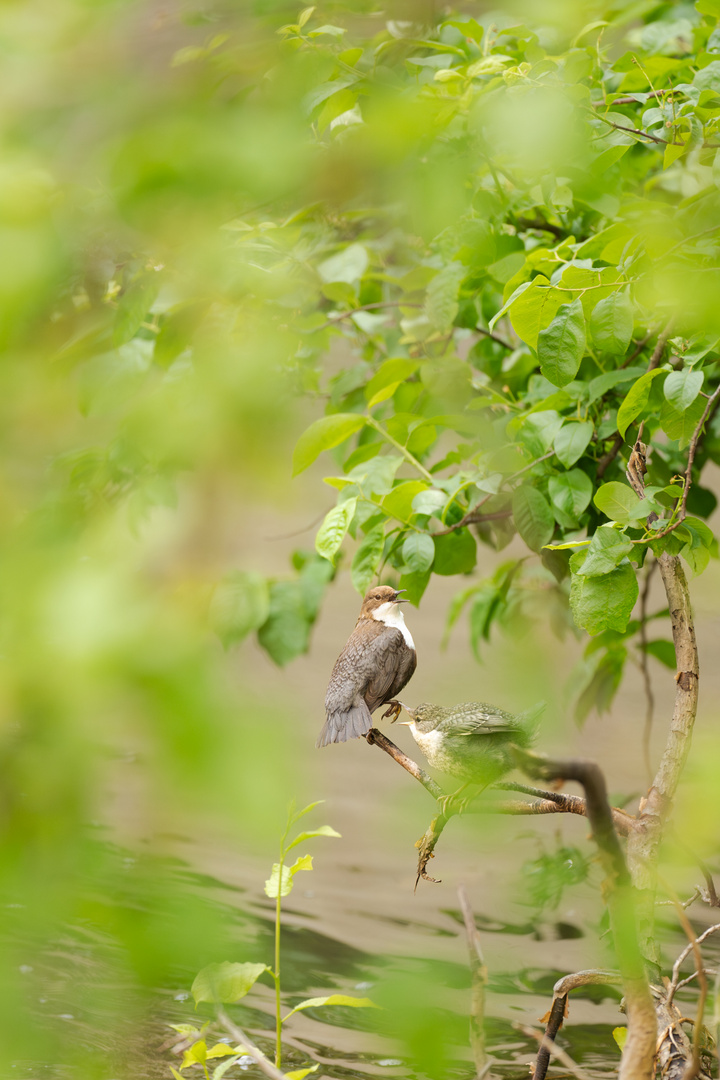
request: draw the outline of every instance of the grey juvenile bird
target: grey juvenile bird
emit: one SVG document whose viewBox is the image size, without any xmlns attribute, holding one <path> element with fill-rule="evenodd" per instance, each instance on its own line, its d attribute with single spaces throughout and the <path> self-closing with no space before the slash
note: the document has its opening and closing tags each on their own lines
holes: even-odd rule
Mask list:
<svg viewBox="0 0 720 1080">
<path fill-rule="evenodd" d="M 398 605 L 404 602 L 399 591 L 387 586 L 380 586 L 370 590 L 365 596 L 355 628 L 333 668 L 325 699 L 326 721 L 316 743 L 317 747 L 366 735 L 372 726 L 371 713 L 383 704 L 395 705 L 393 700 L 409 681 L 415 671 L 417 660 L 415 646 Z M 401 709 L 397 703 L 396 716 Z"/>
<path fill-rule="evenodd" d="M 514 762 L 509 747 L 512 743 L 524 748 L 532 743 L 540 715 L 546 706 L 542 703 L 524 714 L 514 715 L 488 704 L 477 702 L 467 702 L 445 707 L 424 702 L 413 709 L 401 703 L 411 720 L 401 722 L 409 727 L 415 740 L 432 767 L 461 779 L 465 782 L 486 786 L 496 781 L 513 767 Z"/>
</svg>

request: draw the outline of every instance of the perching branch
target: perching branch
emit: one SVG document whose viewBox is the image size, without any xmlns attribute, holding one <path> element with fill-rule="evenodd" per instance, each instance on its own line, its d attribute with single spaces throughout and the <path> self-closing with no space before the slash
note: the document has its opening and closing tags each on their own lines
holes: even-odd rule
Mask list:
<svg viewBox="0 0 720 1080">
<path fill-rule="evenodd" d="M 420 782 L 434 799 L 442 798 L 444 793 L 438 784 L 418 765 L 380 731 L 376 728 L 371 728 L 365 737 L 369 745 L 376 745 L 383 750 L 416 779 Z"/>
<path fill-rule="evenodd" d="M 629 873 L 614 825 L 603 773 L 595 763 L 578 760 L 555 761 L 516 748 L 514 753 L 519 765 L 531 776 L 546 780 L 573 780 L 583 785 L 588 818 L 605 872 L 604 891 L 621 975 L 628 1019 L 628 1036 L 622 1055 L 619 1074 L 620 1080 L 650 1080 L 653 1074 L 656 1037 L 655 1011 L 640 949 L 638 944 L 633 897 Z"/>
<path fill-rule="evenodd" d="M 557 981 L 553 988 L 553 998 L 550 1009 L 543 1019 L 546 1023 L 545 1040 L 539 1048 L 532 1080 L 545 1080 L 551 1054 L 548 1043 L 553 1043 L 561 1026 L 568 1013 L 568 996 L 570 991 L 580 986 L 593 984 L 617 985 L 622 982 L 621 976 L 617 973 L 591 969 L 568 975 Z"/>
</svg>

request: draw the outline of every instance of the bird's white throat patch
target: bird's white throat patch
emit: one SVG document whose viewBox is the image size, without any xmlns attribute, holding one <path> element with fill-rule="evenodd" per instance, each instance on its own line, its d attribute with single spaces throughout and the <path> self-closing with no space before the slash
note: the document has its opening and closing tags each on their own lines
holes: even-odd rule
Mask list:
<svg viewBox="0 0 720 1080">
<path fill-rule="evenodd" d="M 383 622 L 386 625 L 398 629 L 402 634 L 406 643 L 411 649 L 415 649 L 414 641 L 410 632 L 406 625 L 402 611 L 398 607 L 396 603 L 389 601 L 382 604 L 372 612 L 372 617 L 377 621 Z"/>
</svg>

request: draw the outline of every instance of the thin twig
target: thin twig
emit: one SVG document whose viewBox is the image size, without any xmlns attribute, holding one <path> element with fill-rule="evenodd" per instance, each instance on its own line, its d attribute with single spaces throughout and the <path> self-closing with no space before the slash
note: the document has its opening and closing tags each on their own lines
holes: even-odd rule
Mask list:
<svg viewBox="0 0 720 1080">
<path fill-rule="evenodd" d="M 438 784 L 420 767 L 378 729 L 373 727 L 366 735 L 366 740 L 369 745 L 375 745 L 383 750 L 409 773 L 422 784 L 431 796 L 437 800 L 445 794 Z"/>
<path fill-rule="evenodd" d="M 692 1062 L 685 1071 L 683 1080 L 692 1080 L 699 1075 L 701 1066 L 700 1054 L 704 1009 L 708 991 L 708 983 L 704 968 L 703 958 L 698 939 L 686 913 L 676 894 L 668 887 L 667 883 L 663 881 L 664 886 L 675 906 L 681 923 L 690 943 L 690 948 L 694 955 L 697 976 L 700 988 L 696 1017 L 693 1030 L 693 1049 Z M 673 976 L 676 970 L 673 966 Z"/>
<path fill-rule="evenodd" d="M 414 308 L 421 308 L 425 305 L 418 303 L 413 303 L 402 300 L 394 300 L 392 301 L 379 301 L 366 304 L 331 317 L 324 323 L 317 327 L 313 327 L 310 332 L 315 333 L 337 324 L 361 312 L 380 309 L 401 307 Z"/>
<path fill-rule="evenodd" d="M 689 954 L 694 951 L 694 944 L 700 945 L 709 937 L 720 930 L 720 923 L 708 927 L 702 934 L 695 938 L 695 942 L 688 944 L 681 952 L 673 965 L 672 972 L 672 976 L 667 996 L 667 1001 L 671 1003 L 678 985 L 679 975 L 682 964 Z"/>
<path fill-rule="evenodd" d="M 499 511 L 489 514 L 479 514 L 478 512 L 490 499 L 501 495 L 501 490 L 496 493 L 487 495 L 457 523 L 435 533 L 432 535 L 445 535 L 471 524 L 480 523 L 484 521 L 497 520 L 512 516 L 512 510 Z M 552 457 L 555 453 L 553 448 L 540 457 L 527 464 L 519 470 L 507 477 L 502 483 L 501 488 L 527 472 L 539 464 Z"/>
<path fill-rule="evenodd" d="M 653 781 L 653 774 L 650 756 L 650 746 L 654 713 L 654 697 L 649 667 L 647 629 L 647 608 L 652 575 L 657 566 L 657 561 L 653 560 L 647 570 L 641 594 L 639 635 L 640 639 L 640 665 L 643 677 L 646 701 L 646 707 L 645 720 L 642 741 L 644 761 L 649 784 Z"/>
<path fill-rule="evenodd" d="M 474 327 L 475 332 L 487 337 L 509 350 L 513 352 L 516 346 L 506 340 L 493 332 L 478 325 Z"/>
<path fill-rule="evenodd" d="M 253 1059 L 262 1072 L 272 1080 L 284 1080 L 284 1075 L 248 1038 L 244 1031 L 235 1024 L 223 1009 L 219 1008 L 217 1014 L 219 1021 L 236 1041 L 241 1044 L 245 1053 Z"/>
<path fill-rule="evenodd" d="M 465 885 L 461 883 L 458 887 L 458 898 L 466 930 L 471 978 L 470 1038 L 477 1075 L 482 1075 L 487 1065 L 487 1058 L 485 1046 L 484 1020 L 485 1014 L 485 992 L 488 980 L 488 973 L 483 954 L 479 935 Z"/>
</svg>

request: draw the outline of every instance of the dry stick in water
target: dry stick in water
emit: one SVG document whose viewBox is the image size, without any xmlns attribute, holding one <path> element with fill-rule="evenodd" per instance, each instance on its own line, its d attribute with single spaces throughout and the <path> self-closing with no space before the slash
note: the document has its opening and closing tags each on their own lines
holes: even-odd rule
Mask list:
<svg viewBox="0 0 720 1080">
<path fill-rule="evenodd" d="M 553 1043 L 559 1030 L 568 1014 L 568 998 L 569 992 L 579 986 L 593 984 L 617 985 L 623 981 L 618 973 L 590 969 L 568 975 L 557 981 L 553 988 L 553 998 L 550 1009 L 546 1015 L 545 1040 L 540 1044 L 533 1074 L 533 1080 L 545 1080 L 551 1054 L 549 1043 Z"/>
<path fill-rule="evenodd" d="M 612 812 L 608 801 L 604 775 L 596 763 L 577 760 L 551 760 L 517 748 L 514 752 L 517 761 L 530 776 L 548 781 L 560 779 L 577 781 L 584 787 L 587 814 L 605 873 L 604 890 L 620 970 L 628 1020 L 628 1035 L 621 1059 L 619 1080 L 650 1080 L 654 1072 L 654 1055 L 657 1034 L 655 1012 L 641 952 L 638 945 L 632 889 L 624 855 L 614 828 Z"/>
<path fill-rule="evenodd" d="M 486 1053 L 484 1025 L 485 1009 L 485 992 L 488 976 L 481 945 L 472 910 L 464 884 L 459 884 L 458 889 L 458 897 L 467 935 L 471 981 L 470 1039 L 475 1064 L 478 1076 L 486 1074 L 488 1065 Z"/>
<path fill-rule="evenodd" d="M 284 1074 L 250 1041 L 245 1033 L 232 1021 L 224 1010 L 220 1008 L 217 1013 L 219 1021 L 232 1037 L 240 1044 L 247 1055 L 252 1057 L 260 1070 L 272 1080 L 284 1080 Z"/>
</svg>

